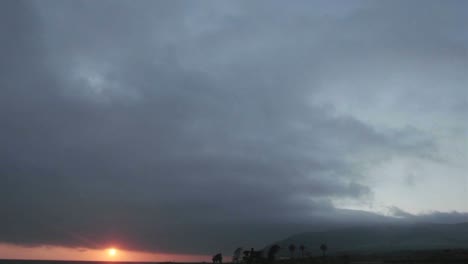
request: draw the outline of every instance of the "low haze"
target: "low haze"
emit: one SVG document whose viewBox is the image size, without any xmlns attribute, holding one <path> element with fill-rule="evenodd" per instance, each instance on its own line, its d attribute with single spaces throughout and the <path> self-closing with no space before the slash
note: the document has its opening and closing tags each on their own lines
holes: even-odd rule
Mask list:
<svg viewBox="0 0 468 264">
<path fill-rule="evenodd" d="M 32 247 L 40 253 L 34 258 L 55 258 L 46 249 L 56 249 L 61 259 L 102 259 L 93 252 L 113 246 L 137 254 L 144 260 L 200 260 L 219 251 L 229 255 L 239 246 L 260 248 L 292 234 L 323 229 L 327 227 L 402 222 L 460 223 L 468 220 L 468 1 L 445 0 L 395 1 L 93 1 L 24 1 L 2 0 L 0 8 L 0 258 L 19 258 Z"/>
</svg>

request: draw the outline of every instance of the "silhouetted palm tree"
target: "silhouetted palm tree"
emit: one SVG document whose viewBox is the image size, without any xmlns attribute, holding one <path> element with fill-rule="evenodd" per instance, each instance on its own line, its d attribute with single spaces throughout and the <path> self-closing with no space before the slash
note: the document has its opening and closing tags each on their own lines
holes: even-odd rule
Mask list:
<svg viewBox="0 0 468 264">
<path fill-rule="evenodd" d="M 268 260 L 270 263 L 274 261 L 275 259 L 276 254 L 277 254 L 280 249 L 280 246 L 276 244 L 272 246 L 271 246 L 268 252 Z"/>
<path fill-rule="evenodd" d="M 322 251 L 324 258 L 327 250 L 327 246 L 324 242 L 324 244 L 321 244 L 320 249 Z"/>
<path fill-rule="evenodd" d="M 295 257 L 294 256 L 294 252 L 296 248 L 297 247 L 293 244 L 290 244 L 288 248 L 291 253 L 291 258 Z"/>
<path fill-rule="evenodd" d="M 304 257 L 304 253 L 305 247 L 302 243 L 299 248 L 300 248 L 301 252 L 301 257 L 303 258 Z"/>
</svg>

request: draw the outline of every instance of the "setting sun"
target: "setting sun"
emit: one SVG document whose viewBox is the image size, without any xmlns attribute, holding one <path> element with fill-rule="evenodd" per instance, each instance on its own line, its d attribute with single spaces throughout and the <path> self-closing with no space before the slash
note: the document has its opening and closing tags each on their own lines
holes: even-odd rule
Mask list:
<svg viewBox="0 0 468 264">
<path fill-rule="evenodd" d="M 111 248 L 107 250 L 108 255 L 111 256 L 115 256 L 117 254 L 117 250 L 115 248 Z"/>
</svg>

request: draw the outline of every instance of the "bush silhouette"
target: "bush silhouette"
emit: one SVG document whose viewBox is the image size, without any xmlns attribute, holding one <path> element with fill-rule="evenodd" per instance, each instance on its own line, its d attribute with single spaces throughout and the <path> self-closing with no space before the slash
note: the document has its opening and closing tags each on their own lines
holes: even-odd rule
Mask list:
<svg viewBox="0 0 468 264">
<path fill-rule="evenodd" d="M 297 247 L 293 244 L 290 244 L 288 248 L 291 254 L 291 258 L 295 257 L 294 256 L 294 252 L 296 248 Z"/>
<path fill-rule="evenodd" d="M 324 243 L 325 244 L 321 244 L 320 249 L 322 252 L 324 257 L 325 257 L 327 249 L 328 249 L 326 244 Z"/>
<path fill-rule="evenodd" d="M 268 251 L 268 260 L 269 262 L 273 262 L 275 259 L 276 255 L 279 251 L 280 250 L 280 246 L 276 244 L 272 246 L 271 246 L 269 250 Z"/>
<path fill-rule="evenodd" d="M 222 262 L 222 255 L 223 254 L 219 253 L 215 255 L 214 255 L 212 259 L 213 263 L 219 263 L 221 264 Z"/>
</svg>

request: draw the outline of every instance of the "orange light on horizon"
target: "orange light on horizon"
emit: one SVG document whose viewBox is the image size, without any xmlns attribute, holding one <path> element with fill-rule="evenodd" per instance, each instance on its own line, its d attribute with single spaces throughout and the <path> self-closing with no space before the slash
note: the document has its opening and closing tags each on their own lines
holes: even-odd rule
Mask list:
<svg viewBox="0 0 468 264">
<path fill-rule="evenodd" d="M 165 262 L 169 261 L 176 262 L 203 262 L 211 259 L 211 256 L 203 255 L 177 254 L 158 252 L 149 252 L 126 250 L 115 247 L 96 249 L 81 247 L 68 247 L 51 245 L 24 246 L 13 244 L 9 244 L 0 242 L 0 259 L 20 259 L 43 260 L 59 260 L 82 261 L 104 261 L 108 262 L 113 261 L 155 262 Z"/>
<path fill-rule="evenodd" d="M 117 253 L 117 249 L 113 248 L 109 248 L 107 251 L 108 255 L 112 257 L 114 257 Z"/>
</svg>

